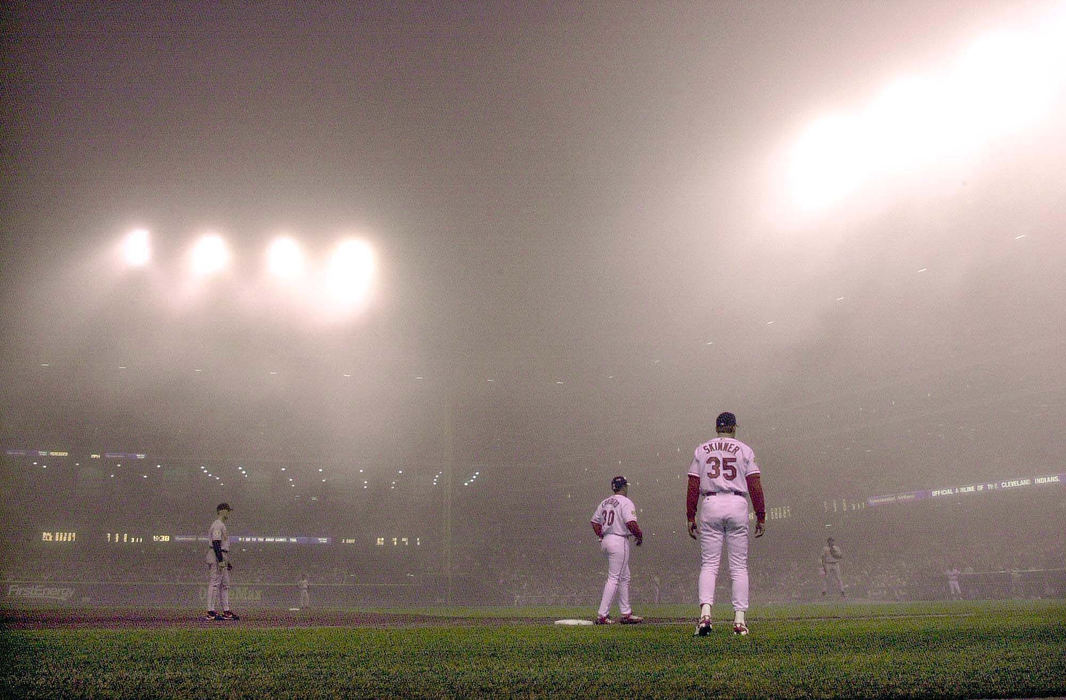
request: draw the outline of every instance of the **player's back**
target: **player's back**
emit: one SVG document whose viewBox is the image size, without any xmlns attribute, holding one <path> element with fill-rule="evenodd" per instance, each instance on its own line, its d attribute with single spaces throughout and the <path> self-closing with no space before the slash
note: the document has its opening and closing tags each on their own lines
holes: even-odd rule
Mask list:
<svg viewBox="0 0 1066 700">
<path fill-rule="evenodd" d="M 760 474 L 760 470 L 755 461 L 753 451 L 748 445 L 733 437 L 717 437 L 703 443 L 696 448 L 690 468 L 689 475 L 699 476 L 701 493 L 728 491 L 747 494 L 746 476 L 753 474 Z"/>
<path fill-rule="evenodd" d="M 615 494 L 604 499 L 599 505 L 592 517 L 592 522 L 598 523 L 602 526 L 604 534 L 613 534 L 627 537 L 631 534 L 625 524 L 630 520 L 635 520 L 635 507 L 630 499 L 620 494 Z"/>
</svg>

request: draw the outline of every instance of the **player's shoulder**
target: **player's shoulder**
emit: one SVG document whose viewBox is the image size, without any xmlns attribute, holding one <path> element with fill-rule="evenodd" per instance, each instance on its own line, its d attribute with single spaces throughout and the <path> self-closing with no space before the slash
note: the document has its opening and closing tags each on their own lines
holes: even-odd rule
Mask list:
<svg viewBox="0 0 1066 700">
<path fill-rule="evenodd" d="M 730 438 L 737 446 L 737 453 L 741 455 L 749 461 L 754 461 L 754 451 L 752 447 L 746 443 L 736 438 Z"/>
</svg>

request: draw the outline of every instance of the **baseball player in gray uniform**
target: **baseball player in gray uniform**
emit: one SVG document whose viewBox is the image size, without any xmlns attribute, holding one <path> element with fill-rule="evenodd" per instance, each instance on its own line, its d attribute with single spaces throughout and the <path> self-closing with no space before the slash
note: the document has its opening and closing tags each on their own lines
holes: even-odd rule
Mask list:
<svg viewBox="0 0 1066 700">
<path fill-rule="evenodd" d="M 230 610 L 229 593 L 232 565 L 229 558 L 229 540 L 226 525 L 231 509 L 228 503 L 221 503 L 216 507 L 217 517 L 209 529 L 208 539 L 211 545 L 206 554 L 205 559 L 208 569 L 209 582 L 207 593 L 207 604 L 208 610 L 205 620 L 236 620 L 240 618 Z M 216 603 L 221 603 L 222 613 L 218 614 Z"/>
<path fill-rule="evenodd" d="M 617 594 L 620 615 L 619 622 L 623 624 L 634 624 L 643 622 L 643 618 L 633 614 L 629 598 L 630 569 L 629 562 L 631 536 L 639 547 L 642 543 L 643 536 L 637 521 L 634 503 L 627 497 L 628 481 L 624 476 L 616 476 L 611 480 L 612 495 L 602 501 L 591 516 L 591 527 L 600 540 L 601 550 L 608 562 L 608 571 L 595 624 L 613 624 L 614 620 L 609 617 L 609 611 Z"/>
<path fill-rule="evenodd" d="M 299 595 L 299 603 L 298 608 L 303 609 L 310 606 L 309 589 L 309 580 L 306 573 L 303 573 L 298 583 Z"/>
<path fill-rule="evenodd" d="M 765 508 L 760 469 L 749 446 L 736 439 L 736 416 L 726 411 L 716 418 L 717 437 L 698 446 L 689 468 L 686 507 L 689 535 L 700 542 L 701 563 L 698 585 L 700 613 L 695 636 L 705 636 L 712 631 L 711 611 L 723 544 L 727 546 L 734 612 L 733 633 L 746 636 L 749 631 L 744 617 L 749 605 L 749 583 L 747 563 L 749 530 L 748 521 L 748 495 L 756 515 L 755 537 L 762 537 L 765 529 Z"/>
<path fill-rule="evenodd" d="M 846 597 L 845 588 L 842 580 L 840 563 L 844 556 L 839 546 L 835 543 L 834 538 L 829 537 L 826 544 L 823 548 L 820 557 L 822 576 L 822 596 L 826 596 L 829 586 L 829 581 L 834 580 L 841 596 Z"/>
<path fill-rule="evenodd" d="M 963 598 L 960 585 L 960 570 L 953 563 L 950 568 L 946 571 L 949 587 L 949 595 L 952 600 L 960 600 Z"/>
</svg>

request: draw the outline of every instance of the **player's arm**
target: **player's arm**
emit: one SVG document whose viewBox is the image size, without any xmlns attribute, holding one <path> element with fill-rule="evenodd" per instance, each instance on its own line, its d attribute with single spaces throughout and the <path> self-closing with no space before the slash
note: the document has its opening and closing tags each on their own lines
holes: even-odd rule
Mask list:
<svg viewBox="0 0 1066 700">
<path fill-rule="evenodd" d="M 693 539 L 697 539 L 697 528 L 695 520 L 696 515 L 700 489 L 700 479 L 697 475 L 688 474 L 688 481 L 686 499 L 686 516 L 688 524 L 688 533 Z"/>
<path fill-rule="evenodd" d="M 642 543 L 643 535 L 636 519 L 626 522 L 627 529 L 635 536 L 635 544 L 639 547 Z"/>
<path fill-rule="evenodd" d="M 761 484 L 761 477 L 759 473 L 746 475 L 746 480 L 749 494 L 756 517 L 755 537 L 760 537 L 764 534 L 765 528 L 765 518 L 766 520 L 764 493 Z"/>
<path fill-rule="evenodd" d="M 601 524 L 595 521 L 591 521 L 590 523 L 593 531 L 599 539 L 603 539 L 603 532 Z"/>
</svg>

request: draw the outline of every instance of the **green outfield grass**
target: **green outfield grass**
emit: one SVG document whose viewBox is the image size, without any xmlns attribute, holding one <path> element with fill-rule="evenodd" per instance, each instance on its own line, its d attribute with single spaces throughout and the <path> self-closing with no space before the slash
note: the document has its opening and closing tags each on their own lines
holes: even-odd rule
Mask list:
<svg viewBox="0 0 1066 700">
<path fill-rule="evenodd" d="M 242 628 L 239 624 L 204 629 L 118 630 L 5 630 L 0 633 L 0 695 L 7 697 L 579 697 L 1024 697 L 1066 695 L 1066 602 L 1038 602 L 768 607 L 750 612 L 751 636 L 735 637 L 723 622 L 707 638 L 692 638 L 692 609 L 666 606 L 643 610 L 660 622 L 641 626 L 561 627 L 546 622 L 554 618 L 589 617 L 589 610 L 569 608 L 424 610 L 419 613 L 464 616 L 460 624 L 365 627 Z"/>
</svg>

